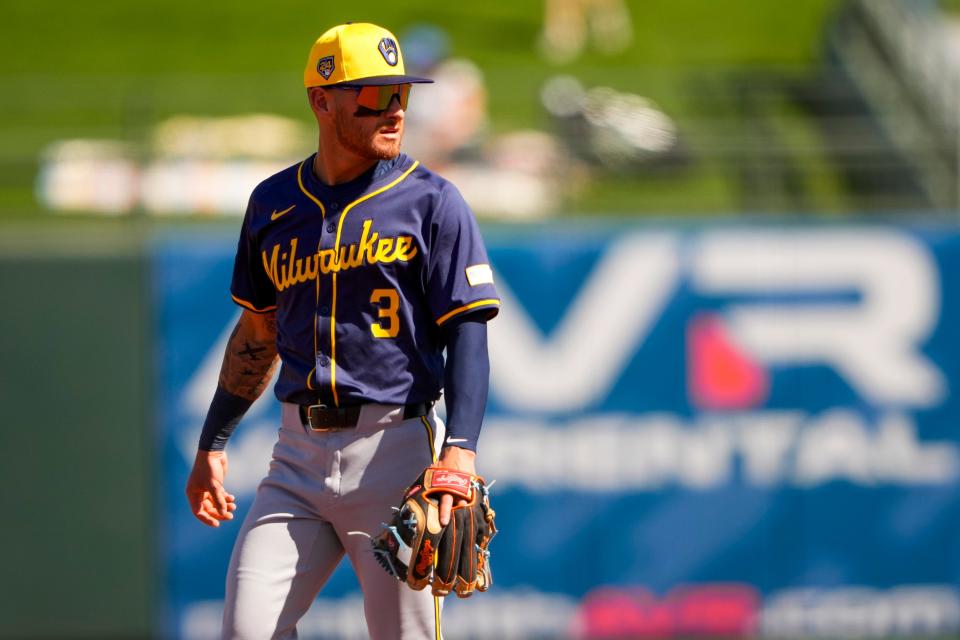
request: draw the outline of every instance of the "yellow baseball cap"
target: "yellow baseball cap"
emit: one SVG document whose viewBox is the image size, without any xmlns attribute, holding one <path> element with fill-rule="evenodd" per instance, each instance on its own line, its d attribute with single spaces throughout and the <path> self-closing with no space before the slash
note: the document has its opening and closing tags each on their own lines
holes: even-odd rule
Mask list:
<svg viewBox="0 0 960 640">
<path fill-rule="evenodd" d="M 433 80 L 406 75 L 403 58 L 396 37 L 388 30 L 370 23 L 346 23 L 329 29 L 316 40 L 311 49 L 304 73 L 304 86 L 309 88 L 342 84 L 361 85 L 384 85 L 406 83 L 429 83 Z"/>
</svg>

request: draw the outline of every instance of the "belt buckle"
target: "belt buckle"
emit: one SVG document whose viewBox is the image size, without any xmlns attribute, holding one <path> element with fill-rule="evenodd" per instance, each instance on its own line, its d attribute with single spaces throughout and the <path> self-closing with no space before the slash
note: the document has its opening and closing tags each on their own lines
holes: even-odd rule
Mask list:
<svg viewBox="0 0 960 640">
<path fill-rule="evenodd" d="M 320 426 L 321 422 L 319 413 L 330 408 L 323 404 L 309 405 L 306 410 L 307 424 L 308 428 L 314 432 L 327 432 L 337 430 L 337 427 L 327 426 Z"/>
</svg>

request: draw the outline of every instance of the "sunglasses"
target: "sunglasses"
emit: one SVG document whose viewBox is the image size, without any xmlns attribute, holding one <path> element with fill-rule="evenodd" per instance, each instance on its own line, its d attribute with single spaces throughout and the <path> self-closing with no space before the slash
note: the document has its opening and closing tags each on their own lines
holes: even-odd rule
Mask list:
<svg viewBox="0 0 960 640">
<path fill-rule="evenodd" d="M 349 88 L 357 91 L 357 104 L 365 108 L 374 111 L 383 111 L 387 109 L 396 95 L 401 109 L 406 109 L 408 102 L 411 86 L 410 84 L 390 84 L 392 85 L 372 86 L 340 85 L 341 88 Z"/>
</svg>

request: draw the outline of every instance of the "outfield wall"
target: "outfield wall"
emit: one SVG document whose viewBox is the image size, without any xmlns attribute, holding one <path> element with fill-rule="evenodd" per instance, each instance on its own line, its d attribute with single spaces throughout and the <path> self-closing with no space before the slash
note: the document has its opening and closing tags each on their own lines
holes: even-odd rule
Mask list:
<svg viewBox="0 0 960 640">
<path fill-rule="evenodd" d="M 560 227 L 488 227 L 485 231 L 504 306 L 491 328 L 492 392 L 480 448 L 480 469 L 492 480 L 501 532 L 493 542 L 495 589 L 466 601 L 450 600 L 445 615 L 448 638 L 739 636 L 828 638 L 956 635 L 960 630 L 960 435 L 956 427 L 960 373 L 960 228 L 950 226 L 765 224 L 647 225 L 568 223 Z M 2 396 L 4 411 L 0 544 L 7 550 L 0 610 L 0 637 L 215 637 L 227 560 L 239 522 L 211 531 L 191 518 L 182 492 L 206 404 L 214 387 L 223 345 L 238 311 L 226 295 L 236 230 L 188 227 L 137 242 L 121 233 L 98 250 L 84 234 L 35 233 L 25 240 L 0 233 Z M 256 405 L 231 443 L 229 488 L 238 495 L 242 517 L 266 465 L 277 426 L 277 405 L 270 396 Z M 342 567 L 302 624 L 302 637 L 365 637 L 357 585 Z"/>
<path fill-rule="evenodd" d="M 487 229 L 488 244 L 504 309 L 491 326 L 492 395 L 480 445 L 479 470 L 496 483 L 493 498 L 501 530 L 492 545 L 496 587 L 486 595 L 447 603 L 446 631 L 456 638 L 735 636 L 834 638 L 943 635 L 960 631 L 960 434 L 956 427 L 960 373 L 960 229 L 944 226 L 743 224 L 678 227 L 616 224 Z M 203 415 L 215 385 L 220 357 L 237 311 L 227 295 L 234 238 L 196 239 L 174 234 L 155 244 L 156 293 L 163 501 L 164 629 L 185 638 L 212 638 L 218 628 L 225 568 L 239 521 L 216 530 L 204 528 L 187 512 L 182 493 Z M 237 494 L 242 518 L 266 466 L 277 426 L 278 406 L 271 396 L 256 405 L 231 443 L 229 489 Z M 307 638 L 364 638 L 357 581 L 341 566 L 301 628 Z"/>
<path fill-rule="evenodd" d="M 0 469 L 0 547 L 3 551 L 0 567 L 0 638 L 140 638 L 153 634 L 158 582 L 156 497 L 158 477 L 153 464 L 155 426 L 150 412 L 153 360 L 147 345 L 152 343 L 148 259 L 125 244 L 96 249 L 89 234 L 64 235 L 53 231 L 22 235 L 4 230 L 0 235 L 0 402 L 0 449 L 3 453 Z"/>
</svg>

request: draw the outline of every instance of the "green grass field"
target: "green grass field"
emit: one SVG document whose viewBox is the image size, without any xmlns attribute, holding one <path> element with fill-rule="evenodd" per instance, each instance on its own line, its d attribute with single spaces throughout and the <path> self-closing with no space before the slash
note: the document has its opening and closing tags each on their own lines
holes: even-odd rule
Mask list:
<svg viewBox="0 0 960 640">
<path fill-rule="evenodd" d="M 725 78 L 733 72 L 771 72 L 783 77 L 804 77 L 818 61 L 824 27 L 838 4 L 837 0 L 797 0 L 786 5 L 772 0 L 650 0 L 629 2 L 635 41 L 628 51 L 609 58 L 589 49 L 576 63 L 556 64 L 537 53 L 536 44 L 542 20 L 543 2 L 526 0 L 455 3 L 417 0 L 398 5 L 360 0 L 349 3 L 257 2 L 199 3 L 180 0 L 121 3 L 98 0 L 82 3 L 60 1 L 7 3 L 0 47 L 0 164 L 0 217 L 34 217 L 40 209 L 32 192 L 40 151 L 52 141 L 70 137 L 100 137 L 142 142 L 155 122 L 174 114 L 216 115 L 271 112 L 310 121 L 299 77 L 309 44 L 328 26 L 347 20 L 380 22 L 399 33 L 408 25 L 430 21 L 449 32 L 454 54 L 472 59 L 483 69 L 488 86 L 493 130 L 501 132 L 523 127 L 550 131 L 551 124 L 538 102 L 541 84 L 554 73 L 572 73 L 587 85 L 605 85 L 651 97 L 678 121 L 696 161 L 682 172 L 625 177 L 600 176 L 564 206 L 564 213 L 703 213 L 736 211 L 740 205 L 731 189 L 728 166 L 713 151 L 711 133 L 729 119 L 736 97 L 727 93 Z M 840 207 L 843 201 L 826 176 L 823 209 Z M 804 137 L 803 123 L 784 109 L 782 117 L 791 136 Z M 704 86 L 719 88 L 708 96 L 701 95 Z"/>
</svg>

